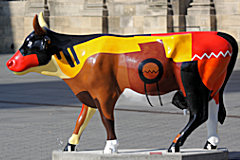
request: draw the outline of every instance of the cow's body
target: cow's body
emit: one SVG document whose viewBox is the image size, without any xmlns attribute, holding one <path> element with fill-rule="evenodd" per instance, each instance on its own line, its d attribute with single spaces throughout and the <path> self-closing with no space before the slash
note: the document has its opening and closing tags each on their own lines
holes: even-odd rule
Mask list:
<svg viewBox="0 0 240 160">
<path fill-rule="evenodd" d="M 58 76 L 66 82 L 80 101 L 88 107 L 83 107 L 82 111 L 79 117 L 72 137 L 70 138 L 69 143 L 74 145 L 77 144 L 82 131 L 93 114 L 96 108 L 99 110 L 103 123 L 106 128 L 108 141 L 105 148 L 105 152 L 115 152 L 117 143 L 114 128 L 114 107 L 121 93 L 127 88 L 142 94 L 151 95 L 161 95 L 176 90 L 180 90 L 185 98 L 190 114 L 189 122 L 183 130 L 177 135 L 168 151 L 179 151 L 179 147 L 181 146 L 192 131 L 208 119 L 208 104 L 209 100 L 213 99 L 214 109 L 215 114 L 210 128 L 214 128 L 212 135 L 216 135 L 216 130 L 218 103 L 220 106 L 220 121 L 223 123 L 225 117 L 222 96 L 224 88 L 233 68 L 237 54 L 237 45 L 234 39 L 227 34 L 215 32 L 190 32 L 166 34 L 140 35 L 123 36 L 98 34 L 83 36 L 71 36 L 55 33 L 45 28 L 45 32 L 35 24 L 35 32 L 41 36 L 47 36 L 51 41 L 46 51 L 53 55 L 47 64 L 38 67 L 33 63 L 24 66 L 25 68 L 18 66 L 16 57 L 21 57 L 23 48 L 7 63 L 9 69 L 22 73 L 26 73 L 32 71 L 38 72 L 42 74 Z M 32 59 L 32 53 L 24 55 L 23 59 L 30 55 Z M 215 146 L 218 142 L 211 142 Z"/>
<path fill-rule="evenodd" d="M 204 83 L 209 90 L 213 91 L 212 95 L 214 95 L 221 86 L 225 78 L 227 69 L 227 65 L 221 65 L 229 63 L 232 51 L 231 45 L 223 38 L 217 35 L 217 32 L 192 32 L 188 33 L 166 34 L 156 35 L 148 35 L 150 34 L 133 36 L 119 37 L 116 35 L 96 35 L 86 36 L 83 43 L 80 36 L 78 41 L 76 45 L 64 46 L 63 52 L 60 52 L 60 56 L 55 55 L 55 58 L 64 75 L 62 78 L 67 81 L 79 78 L 85 75 L 89 76 L 91 73 L 88 67 L 92 67 L 93 62 L 97 67 L 107 68 L 116 75 L 116 79 L 122 92 L 125 88 L 129 88 L 139 93 L 145 94 L 144 85 L 144 81 L 140 78 L 138 69 L 140 64 L 147 59 L 157 59 L 162 65 L 163 72 L 158 82 L 160 86 L 160 94 L 164 94 L 174 90 L 180 89 L 184 92 L 181 82 L 180 70 L 182 63 L 197 61 L 198 65 L 198 71 Z M 149 73 L 145 72 L 145 76 L 149 76 L 150 79 L 157 75 L 154 70 L 154 66 L 151 66 L 151 62 L 148 61 Z M 149 85 L 148 90 L 149 94 L 154 95 L 158 95 L 155 85 Z M 80 89 L 77 91 L 75 84 L 73 88 L 75 94 L 78 94 L 85 89 Z M 176 44 L 169 46 L 165 43 L 174 43 L 171 41 L 176 41 L 175 38 L 181 45 Z M 89 74 L 84 73 L 81 76 L 81 72 L 84 72 L 85 68 Z M 202 75 L 208 69 L 208 75 Z M 104 64 L 97 65 L 97 60 Z M 72 62 L 68 62 L 69 56 Z M 95 76 L 97 71 L 93 70 Z M 215 70 L 210 70 L 212 66 Z M 217 43 L 210 44 L 213 41 Z M 186 46 L 187 47 L 183 47 L 182 43 Z M 186 36 L 190 37 L 186 40 Z M 188 42 L 181 41 L 183 39 Z M 216 72 L 216 67 L 219 71 Z M 94 48 L 95 48 L 91 50 L 88 48 Z M 219 76 L 220 70 L 222 72 Z M 114 64 L 110 63 L 114 61 Z M 167 79 L 163 77 L 169 77 Z M 104 70 L 98 72 L 103 72 Z"/>
<path fill-rule="evenodd" d="M 65 75 L 64 78 L 65 82 L 69 85 L 75 94 L 81 99 L 81 93 L 88 94 L 90 86 L 86 88 L 86 83 L 93 83 L 97 86 L 95 79 L 102 80 L 107 83 L 103 85 L 109 86 L 109 82 L 116 82 L 119 89 L 120 94 L 125 88 L 129 88 L 141 94 L 145 94 L 144 83 L 146 83 L 146 87 L 148 94 L 153 95 L 165 94 L 171 91 L 180 89 L 186 97 L 185 90 L 182 83 L 181 72 L 182 63 L 197 63 L 197 69 L 204 84 L 211 92 L 212 99 L 214 97 L 223 83 L 226 76 L 227 66 L 222 64 L 229 64 L 232 51 L 231 45 L 224 39 L 216 34 L 218 32 L 194 32 L 192 33 L 161 34 L 161 36 L 155 35 L 146 35 L 123 37 L 119 37 L 112 35 L 96 35 L 92 40 L 92 36 L 82 43 L 78 42 L 78 43 L 65 49 L 65 52 L 60 52 L 60 56 L 55 55 L 55 58 L 58 64 Z M 139 66 L 146 58 L 151 60 L 147 64 L 147 71 L 143 71 L 145 76 L 154 81 L 152 82 L 144 82 L 141 78 L 139 72 Z M 157 81 L 158 86 L 160 86 L 158 92 L 154 80 L 159 74 L 159 67 L 151 61 L 153 58 L 161 63 L 162 74 Z M 168 47 L 167 45 L 163 46 L 165 38 L 167 43 L 170 43 L 176 39 L 181 40 L 184 38 L 186 42 L 179 41 L 176 43 L 183 43 L 187 47 L 179 46 L 182 48 L 178 49 L 178 44 Z M 70 56 L 73 61 L 73 66 L 67 65 L 67 56 Z M 208 45 L 213 41 L 217 41 L 218 46 Z M 197 43 L 197 39 L 201 39 L 203 43 Z M 111 73 L 113 74 L 112 77 L 105 77 Z M 93 82 L 89 80 L 91 76 L 97 76 L 92 78 Z M 173 54 L 174 50 L 181 50 Z M 95 50 L 90 50 L 93 46 Z M 82 82 L 88 78 L 88 81 Z M 190 37 L 186 40 L 186 36 Z M 91 68 L 95 66 L 95 70 Z M 207 70 L 208 74 L 204 74 Z M 185 56 L 182 58 L 181 54 Z M 78 60 L 78 64 L 77 62 L 73 60 Z M 214 68 L 212 71 L 210 67 Z M 217 68 L 219 71 L 215 72 Z M 85 99 L 81 101 L 86 101 L 86 97 Z"/>
</svg>

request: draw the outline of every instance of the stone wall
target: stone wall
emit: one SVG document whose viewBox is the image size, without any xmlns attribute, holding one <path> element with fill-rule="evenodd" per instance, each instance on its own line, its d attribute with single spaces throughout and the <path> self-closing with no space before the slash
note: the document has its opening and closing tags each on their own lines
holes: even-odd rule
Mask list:
<svg viewBox="0 0 240 160">
<path fill-rule="evenodd" d="M 240 1 L 238 0 L 215 0 L 215 4 L 217 21 L 217 30 L 229 33 L 234 36 L 237 40 L 240 47 Z"/>
<path fill-rule="evenodd" d="M 167 32 L 170 19 L 168 16 L 168 2 L 165 0 L 145 1 L 147 0 L 113 0 L 108 3 L 109 19 L 109 33 L 120 34 L 133 34 L 154 33 Z"/>
<path fill-rule="evenodd" d="M 162 32 L 167 32 L 168 20 L 168 8 L 166 0 L 156 0 L 152 1 L 140 0 L 110 0 L 105 2 L 98 0 L 81 0 L 83 1 L 74 0 L 70 2 L 66 0 L 49 0 L 50 20 L 50 25 L 51 29 L 61 32 L 68 33 L 79 33 L 84 34 L 95 33 L 99 33 L 128 34 L 135 34 Z"/>
<path fill-rule="evenodd" d="M 55 31 L 68 34 L 84 34 L 101 33 L 124 34 L 136 34 L 186 31 L 207 31 L 214 30 L 223 31 L 231 34 L 240 42 L 240 0 L 31 0 L 19 1 L 0 1 L 0 36 L 2 40 L 0 44 L 0 53 L 11 52 L 19 47 L 22 43 L 24 39 L 32 30 L 32 20 L 34 15 L 42 11 L 45 12 L 49 21 L 50 28 Z"/>
<path fill-rule="evenodd" d="M 55 31 L 70 34 L 80 34 L 101 33 L 102 31 L 102 15 L 103 11 L 102 2 L 98 0 L 71 0 L 71 3 L 67 0 L 49 0 L 49 4 L 50 18 L 49 17 L 50 24 L 50 28 Z"/>
<path fill-rule="evenodd" d="M 215 6 L 213 0 L 193 0 L 191 4 L 190 2 L 189 8 L 187 10 L 186 21 L 187 31 L 193 31 L 191 30 L 198 31 L 215 31 L 216 29 L 216 13 Z"/>
<path fill-rule="evenodd" d="M 0 46 L 0 53 L 6 53 L 14 51 L 14 48 L 22 43 L 22 39 L 24 36 L 24 12 L 21 12 L 25 10 L 25 2 L 15 1 L 1 1 L 0 4 L 0 37 L 1 41 Z"/>
<path fill-rule="evenodd" d="M 47 4 L 45 4 L 46 0 L 27 0 L 25 1 L 8 1 L 0 2 L 0 14 L 1 18 L 0 25 L 0 32 L 3 43 L 0 44 L 0 52 L 11 52 L 15 49 L 18 49 L 27 35 L 32 31 L 32 22 L 34 15 L 42 11 L 48 10 L 49 15 L 48 19 L 50 28 L 54 31 L 69 34 L 85 34 L 102 33 L 125 34 L 157 33 L 171 31 L 171 19 L 172 15 L 169 16 L 169 9 L 167 0 L 70 0 L 47 0 Z"/>
<path fill-rule="evenodd" d="M 173 27 L 173 31 L 176 32 L 186 31 L 187 23 L 186 25 L 186 20 L 187 10 L 189 7 L 189 5 L 192 0 L 171 0 L 170 3 L 172 6 L 173 24 L 172 22 Z"/>
</svg>

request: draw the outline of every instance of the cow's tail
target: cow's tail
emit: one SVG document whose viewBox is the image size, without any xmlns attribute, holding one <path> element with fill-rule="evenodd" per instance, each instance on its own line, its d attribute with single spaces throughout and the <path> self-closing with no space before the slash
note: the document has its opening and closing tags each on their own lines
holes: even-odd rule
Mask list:
<svg viewBox="0 0 240 160">
<path fill-rule="evenodd" d="M 223 100 L 223 95 L 224 89 L 228 81 L 233 70 L 234 66 L 235 65 L 238 53 L 238 45 L 235 39 L 230 35 L 225 33 L 219 32 L 217 34 L 225 39 L 231 44 L 232 48 L 232 54 L 231 59 L 228 65 L 227 70 L 227 74 L 223 84 L 221 88 L 220 87 L 219 96 L 219 104 L 218 121 L 222 124 L 223 124 L 226 117 L 226 112 Z"/>
</svg>

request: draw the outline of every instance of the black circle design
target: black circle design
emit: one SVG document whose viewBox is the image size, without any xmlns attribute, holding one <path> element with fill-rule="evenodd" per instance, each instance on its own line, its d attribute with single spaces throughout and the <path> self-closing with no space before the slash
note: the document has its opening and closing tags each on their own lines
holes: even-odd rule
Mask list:
<svg viewBox="0 0 240 160">
<path fill-rule="evenodd" d="M 163 66 L 160 61 L 157 61 L 159 60 L 152 58 L 148 58 L 150 59 L 147 59 L 141 62 L 138 67 L 138 72 L 141 79 L 141 80 L 147 84 L 150 84 L 158 82 L 161 78 L 163 74 Z M 142 70 L 145 64 L 146 65 L 148 63 L 153 63 L 157 65 L 159 69 L 158 71 L 158 75 L 153 79 L 149 79 L 145 77 Z"/>
</svg>

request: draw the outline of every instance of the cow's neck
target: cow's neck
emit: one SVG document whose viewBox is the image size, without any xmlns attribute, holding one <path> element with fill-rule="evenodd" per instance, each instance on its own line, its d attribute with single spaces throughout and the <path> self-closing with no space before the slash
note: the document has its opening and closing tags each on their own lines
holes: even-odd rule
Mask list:
<svg viewBox="0 0 240 160">
<path fill-rule="evenodd" d="M 102 34 L 82 35 L 68 35 L 60 34 L 53 32 L 49 30 L 48 33 L 49 36 L 52 41 L 52 46 L 54 46 L 54 52 L 53 50 L 54 55 L 52 57 L 51 63 L 54 63 L 56 72 L 55 75 L 63 79 L 69 79 L 75 77 L 80 71 L 85 61 L 89 56 L 85 57 L 84 55 L 86 47 L 85 48 L 83 44 L 84 44 L 93 39 L 103 36 Z M 78 47 L 81 46 L 80 48 Z"/>
</svg>

